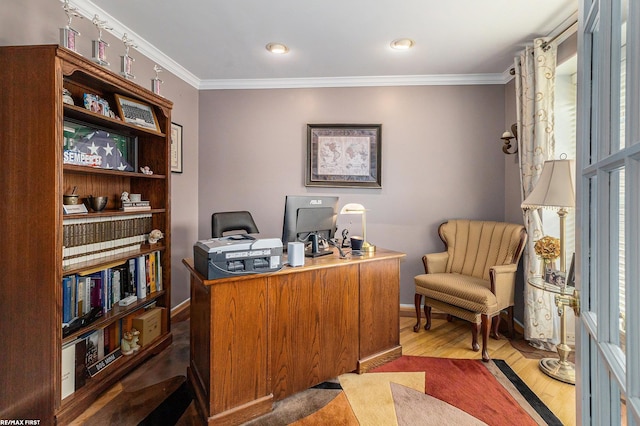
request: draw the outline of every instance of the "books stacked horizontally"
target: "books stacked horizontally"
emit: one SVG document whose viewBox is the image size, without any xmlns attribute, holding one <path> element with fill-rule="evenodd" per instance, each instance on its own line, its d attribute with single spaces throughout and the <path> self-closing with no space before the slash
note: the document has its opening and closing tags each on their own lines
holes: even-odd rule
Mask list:
<svg viewBox="0 0 640 426">
<path fill-rule="evenodd" d="M 151 210 L 150 202 L 148 201 L 142 200 L 140 201 L 123 201 L 122 204 L 121 210 L 124 211 L 142 211 Z"/>
</svg>

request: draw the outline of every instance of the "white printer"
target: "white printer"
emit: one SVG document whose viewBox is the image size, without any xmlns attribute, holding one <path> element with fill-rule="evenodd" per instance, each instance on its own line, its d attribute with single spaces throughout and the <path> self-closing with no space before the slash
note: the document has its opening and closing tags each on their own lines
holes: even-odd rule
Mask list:
<svg viewBox="0 0 640 426">
<path fill-rule="evenodd" d="M 282 254 L 283 250 L 282 241 L 277 238 L 257 238 L 257 234 L 239 234 L 234 235 L 198 241 L 194 246 L 194 265 L 196 270 L 208 279 L 259 273 L 274 272 L 282 268 Z"/>
</svg>

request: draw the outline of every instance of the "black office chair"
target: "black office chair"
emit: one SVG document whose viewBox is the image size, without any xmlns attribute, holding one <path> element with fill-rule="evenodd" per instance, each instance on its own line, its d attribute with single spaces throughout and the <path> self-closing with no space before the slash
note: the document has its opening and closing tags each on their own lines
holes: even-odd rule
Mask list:
<svg viewBox="0 0 640 426">
<path fill-rule="evenodd" d="M 233 212 L 221 212 L 213 213 L 211 221 L 212 237 L 217 238 L 222 237 L 225 232 L 238 231 L 244 231 L 249 234 L 260 233 L 254 221 L 250 212 L 246 211 L 235 211 Z"/>
</svg>

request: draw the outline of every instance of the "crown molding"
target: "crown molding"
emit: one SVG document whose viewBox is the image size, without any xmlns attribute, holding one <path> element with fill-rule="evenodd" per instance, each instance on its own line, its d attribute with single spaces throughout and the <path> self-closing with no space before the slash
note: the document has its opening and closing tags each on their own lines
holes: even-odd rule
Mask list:
<svg viewBox="0 0 640 426">
<path fill-rule="evenodd" d="M 415 86 L 438 85 L 487 85 L 504 84 L 508 81 L 503 74 L 449 74 L 447 75 L 418 75 L 396 76 L 368 76 L 313 78 L 303 78 L 249 79 L 228 79 L 202 80 L 199 89 L 201 90 L 256 89 L 303 88 L 370 87 L 387 86 Z"/>
<path fill-rule="evenodd" d="M 125 34 L 136 43 L 135 50 L 142 54 L 188 84 L 199 90 L 259 89 L 296 88 L 375 87 L 392 86 L 460 85 L 485 85 L 506 84 L 512 77 L 505 73 L 497 74 L 456 74 L 434 75 L 361 76 L 347 77 L 301 78 L 232 79 L 216 79 L 202 80 L 147 41 L 138 34 L 89 0 L 69 0 L 70 5 L 76 8 L 78 13 L 88 19 L 92 19 L 97 14 L 101 20 L 106 20 L 110 28 L 104 30 L 120 40 Z"/>
<path fill-rule="evenodd" d="M 120 40 L 126 32 L 128 38 L 133 40 L 136 45 L 135 50 L 139 52 L 163 68 L 197 89 L 202 81 L 181 65 L 169 57 L 143 38 L 138 34 L 89 0 L 70 0 L 69 4 L 77 9 L 78 13 L 91 21 L 96 14 L 102 20 L 106 20 L 110 29 L 104 30 Z"/>
</svg>

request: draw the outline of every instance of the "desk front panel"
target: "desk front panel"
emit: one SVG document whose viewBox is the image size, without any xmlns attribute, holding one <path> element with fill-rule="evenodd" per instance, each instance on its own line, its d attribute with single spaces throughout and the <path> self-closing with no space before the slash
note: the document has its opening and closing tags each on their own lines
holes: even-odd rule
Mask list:
<svg viewBox="0 0 640 426">
<path fill-rule="evenodd" d="M 346 372 L 354 371 L 357 367 L 358 355 L 358 334 L 359 272 L 357 264 L 346 264 L 335 267 L 274 276 L 269 280 L 269 318 L 272 385 L 274 399 L 278 400 Z"/>
<path fill-rule="evenodd" d="M 360 264 L 360 354 L 360 360 L 365 359 L 382 351 L 399 346 L 399 258 L 368 262 Z"/>
</svg>

